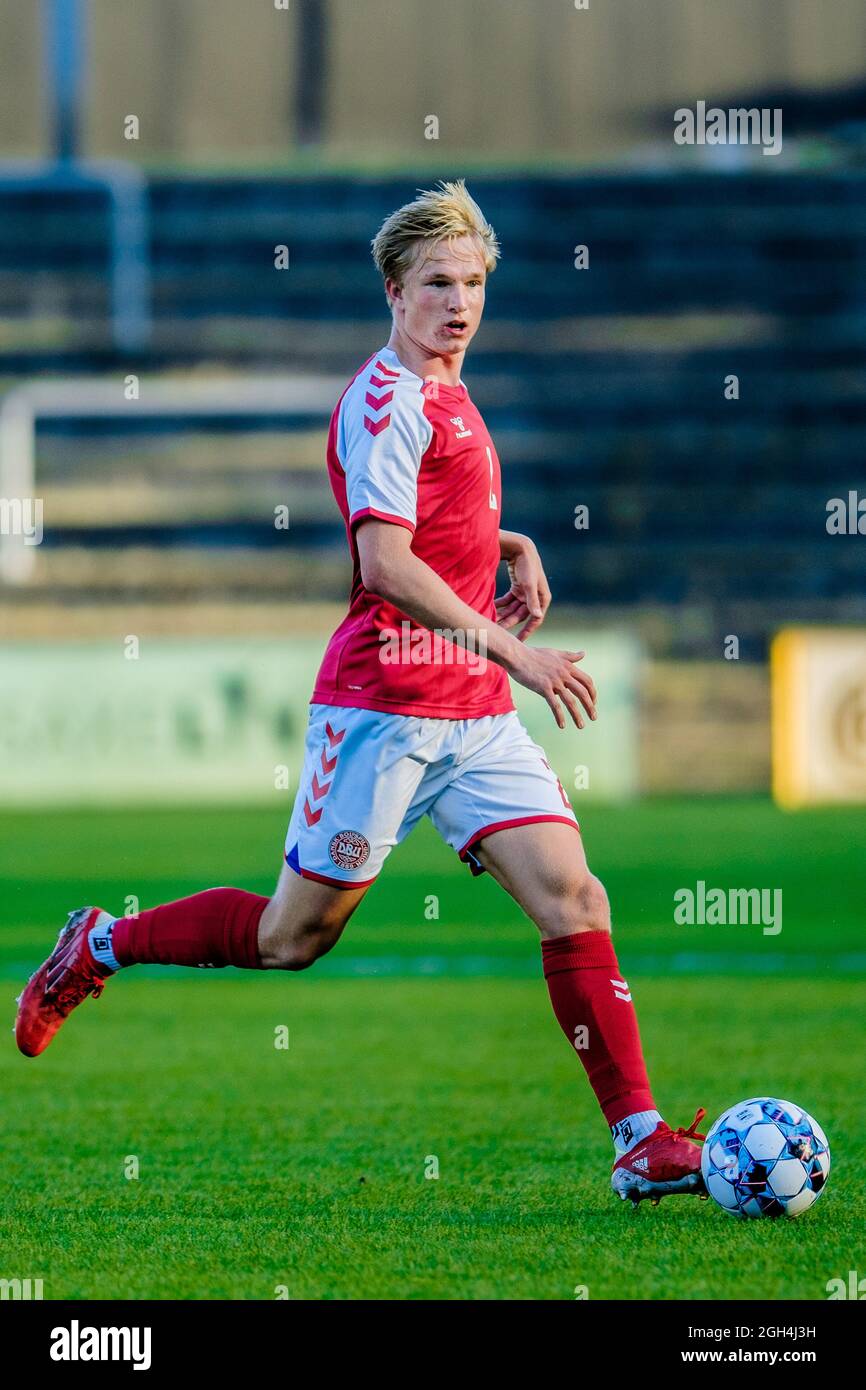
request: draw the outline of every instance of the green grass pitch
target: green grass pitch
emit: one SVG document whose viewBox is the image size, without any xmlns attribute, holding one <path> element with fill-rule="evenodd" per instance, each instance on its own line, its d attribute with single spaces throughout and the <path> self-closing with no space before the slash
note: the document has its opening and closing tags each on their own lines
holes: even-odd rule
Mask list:
<svg viewBox="0 0 866 1390">
<path fill-rule="evenodd" d="M 577 1058 L 570 1053 L 549 1008 L 534 929 L 493 883 L 471 877 L 425 825 L 395 854 L 334 952 L 305 975 L 132 969 L 81 1008 L 41 1059 L 22 1059 L 11 1036 L 15 993 L 52 943 L 68 909 L 92 901 L 119 913 L 133 893 L 143 907 L 222 882 L 269 892 L 278 869 L 287 808 L 0 815 L 0 988 L 8 1023 L 0 1079 L 5 1135 L 0 1222 L 0 1278 L 43 1278 L 46 1299 L 273 1299 L 283 1287 L 293 1299 L 570 1299 L 584 1286 L 590 1299 L 825 1299 L 828 1279 L 866 1272 L 862 1024 L 865 1012 L 866 817 L 855 809 L 786 816 L 761 800 L 648 801 L 628 808 L 587 808 L 582 817 L 588 857 L 610 892 L 620 962 L 635 996 L 656 1097 L 670 1123 L 688 1123 L 700 1102 L 712 1120 L 725 1106 L 755 1093 L 780 1094 L 812 1110 L 828 1132 L 834 1161 L 827 1192 L 797 1221 L 737 1223 L 711 1204 L 677 1197 L 633 1213 L 610 1192 L 611 1142 Z M 783 930 L 766 937 L 759 926 L 676 926 L 672 894 L 700 879 L 709 886 L 783 889 Z M 288 1028 L 288 1049 L 274 1047 L 280 1027 Z"/>
</svg>

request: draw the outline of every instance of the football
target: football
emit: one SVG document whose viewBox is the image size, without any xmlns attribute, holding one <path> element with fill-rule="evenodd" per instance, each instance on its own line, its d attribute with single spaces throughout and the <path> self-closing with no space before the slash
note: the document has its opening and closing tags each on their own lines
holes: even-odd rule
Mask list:
<svg viewBox="0 0 866 1390">
<path fill-rule="evenodd" d="M 797 1104 L 769 1097 L 749 1099 L 729 1108 L 711 1125 L 702 1152 L 701 1167 L 708 1193 L 727 1213 L 742 1218 L 798 1216 L 812 1206 L 825 1187 L 830 1168 L 830 1151 L 826 1135 L 818 1123 Z"/>
</svg>

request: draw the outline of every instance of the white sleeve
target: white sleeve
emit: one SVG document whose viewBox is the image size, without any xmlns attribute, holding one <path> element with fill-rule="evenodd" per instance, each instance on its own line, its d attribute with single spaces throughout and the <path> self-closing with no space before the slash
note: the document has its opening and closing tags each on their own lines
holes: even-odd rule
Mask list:
<svg viewBox="0 0 866 1390">
<path fill-rule="evenodd" d="M 377 387 L 374 369 L 363 372 L 345 396 L 340 413 L 337 440 L 337 452 L 346 477 L 347 497 L 351 524 L 366 515 L 403 524 L 414 531 L 416 523 L 417 478 L 422 458 L 432 438 L 432 427 L 423 410 L 424 397 L 413 381 L 393 382 Z"/>
</svg>

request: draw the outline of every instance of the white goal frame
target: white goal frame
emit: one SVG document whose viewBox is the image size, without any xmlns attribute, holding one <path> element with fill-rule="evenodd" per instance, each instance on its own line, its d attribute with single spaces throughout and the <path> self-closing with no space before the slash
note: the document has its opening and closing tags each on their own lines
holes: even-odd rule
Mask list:
<svg viewBox="0 0 866 1390">
<path fill-rule="evenodd" d="M 138 399 L 125 398 L 125 378 L 70 377 L 16 387 L 0 401 L 0 499 L 25 505 L 36 501 L 36 430 L 39 419 L 109 418 L 201 415 L 207 417 L 283 415 L 289 418 L 316 412 L 328 418 L 345 387 L 344 378 L 323 376 L 262 375 L 194 380 L 141 379 Z M 28 544 L 23 534 L 0 532 L 0 581 L 13 586 L 23 586 L 33 577 L 36 545 Z"/>
</svg>

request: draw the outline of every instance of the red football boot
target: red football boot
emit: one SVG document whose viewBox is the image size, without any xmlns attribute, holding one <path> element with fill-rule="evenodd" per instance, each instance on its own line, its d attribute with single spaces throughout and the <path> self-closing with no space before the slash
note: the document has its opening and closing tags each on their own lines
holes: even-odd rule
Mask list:
<svg viewBox="0 0 866 1390">
<path fill-rule="evenodd" d="M 20 1051 L 27 1056 L 37 1056 L 47 1047 L 57 1031 L 75 1007 L 89 996 L 98 997 L 103 991 L 106 977 L 111 972 L 95 961 L 89 947 L 88 932 L 102 916 L 108 919 L 111 915 L 96 907 L 84 907 L 70 913 L 53 952 L 31 978 L 19 998 L 15 1030 L 16 1041 Z"/>
<path fill-rule="evenodd" d="M 612 1170 L 611 1185 L 623 1200 L 630 1199 L 635 1207 L 643 1199 L 649 1197 L 656 1206 L 663 1196 L 675 1193 L 695 1193 L 704 1199 L 707 1195 L 701 1172 L 701 1147 L 692 1140 L 704 1140 L 706 1136 L 697 1132 L 696 1127 L 707 1112 L 701 1107 L 687 1130 L 681 1127 L 674 1131 L 663 1121 L 658 1124 L 654 1132 L 617 1160 Z"/>
</svg>

